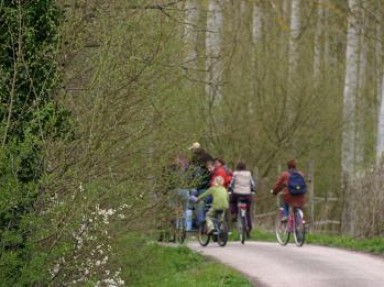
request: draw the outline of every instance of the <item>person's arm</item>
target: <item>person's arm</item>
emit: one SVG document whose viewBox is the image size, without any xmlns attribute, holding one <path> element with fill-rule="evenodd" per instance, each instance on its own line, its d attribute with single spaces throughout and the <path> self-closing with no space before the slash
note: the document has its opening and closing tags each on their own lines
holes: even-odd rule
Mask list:
<svg viewBox="0 0 384 287">
<path fill-rule="evenodd" d="M 255 192 L 256 191 L 256 187 L 254 178 L 251 176 L 250 181 L 251 192 Z"/>
<path fill-rule="evenodd" d="M 235 174 L 232 178 L 230 183 L 228 189 L 229 192 L 233 192 L 234 190 L 236 178 Z"/>
<path fill-rule="evenodd" d="M 283 190 L 286 185 L 286 176 L 284 172 L 277 178 L 277 180 L 275 182 L 273 189 L 272 188 L 273 194 L 275 194 L 276 195 Z"/>
<path fill-rule="evenodd" d="M 205 191 L 205 192 L 201 194 L 197 197 L 197 201 L 198 201 L 206 197 L 207 197 L 207 196 L 212 194 L 212 188 L 209 188 L 209 189 Z"/>
</svg>

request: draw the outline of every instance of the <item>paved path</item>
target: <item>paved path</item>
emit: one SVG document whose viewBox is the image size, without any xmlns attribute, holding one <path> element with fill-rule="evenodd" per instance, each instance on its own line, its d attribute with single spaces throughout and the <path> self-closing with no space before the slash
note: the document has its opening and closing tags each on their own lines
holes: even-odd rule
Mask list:
<svg viewBox="0 0 384 287">
<path fill-rule="evenodd" d="M 202 247 L 196 242 L 191 242 L 187 245 L 192 249 L 205 255 L 213 257 L 222 262 L 240 271 L 251 279 L 255 286 L 288 287 L 292 286 L 309 287 L 384 287 L 384 259 L 371 255 L 337 249 L 311 245 L 305 245 L 302 247 L 296 247 L 293 243 L 286 246 L 281 246 L 276 243 L 247 242 L 243 245 L 238 242 L 229 242 L 226 247 L 220 247 L 215 243 L 211 243 L 206 247 Z"/>
</svg>

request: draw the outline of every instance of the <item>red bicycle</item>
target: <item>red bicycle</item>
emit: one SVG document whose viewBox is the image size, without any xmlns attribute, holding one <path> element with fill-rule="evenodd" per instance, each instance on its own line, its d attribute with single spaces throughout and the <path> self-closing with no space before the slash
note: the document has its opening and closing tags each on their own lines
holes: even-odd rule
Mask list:
<svg viewBox="0 0 384 287">
<path fill-rule="evenodd" d="M 294 237 L 295 243 L 299 247 L 303 245 L 305 241 L 306 229 L 304 218 L 304 214 L 301 208 L 295 207 L 291 207 L 289 215 L 287 221 L 282 221 L 283 215 L 283 208 L 279 208 L 278 215 L 277 213 L 275 224 L 275 231 L 277 240 L 280 244 L 284 246 L 288 243 L 290 238 L 290 234 L 293 233 Z"/>
<path fill-rule="evenodd" d="M 241 243 L 244 244 L 245 240 L 249 235 L 250 230 L 249 229 L 249 225 L 247 213 L 248 211 L 249 204 L 246 199 L 244 199 L 240 197 L 237 202 L 238 208 L 238 221 L 237 219 L 238 230 L 240 238 Z"/>
</svg>

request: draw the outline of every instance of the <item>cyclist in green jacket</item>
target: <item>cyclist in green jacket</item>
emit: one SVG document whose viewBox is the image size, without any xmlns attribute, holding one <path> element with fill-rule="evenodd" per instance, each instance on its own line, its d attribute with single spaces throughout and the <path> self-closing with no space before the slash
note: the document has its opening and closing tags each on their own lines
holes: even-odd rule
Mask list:
<svg viewBox="0 0 384 287">
<path fill-rule="evenodd" d="M 229 198 L 227 190 L 224 186 L 224 177 L 218 176 L 214 179 L 213 186 L 199 196 L 198 195 L 197 201 L 198 201 L 212 194 L 213 199 L 212 206 L 208 211 L 206 215 L 206 220 L 208 229 L 208 233 L 212 232 L 214 228 L 212 220 L 213 220 L 215 216 L 216 210 L 227 210 L 229 206 Z M 225 213 L 221 213 L 221 218 L 217 218 L 222 221 Z"/>
</svg>

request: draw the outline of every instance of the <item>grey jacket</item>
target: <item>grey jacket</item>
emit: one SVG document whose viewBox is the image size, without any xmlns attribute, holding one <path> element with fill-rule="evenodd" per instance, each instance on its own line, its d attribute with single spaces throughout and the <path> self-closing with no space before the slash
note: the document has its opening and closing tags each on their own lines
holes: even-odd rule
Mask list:
<svg viewBox="0 0 384 287">
<path fill-rule="evenodd" d="M 237 194 L 245 194 L 243 195 L 250 194 L 255 188 L 255 182 L 252 176 L 250 171 L 244 170 L 240 171 L 234 171 L 232 179 L 229 187 L 229 191 L 230 191 Z"/>
</svg>

